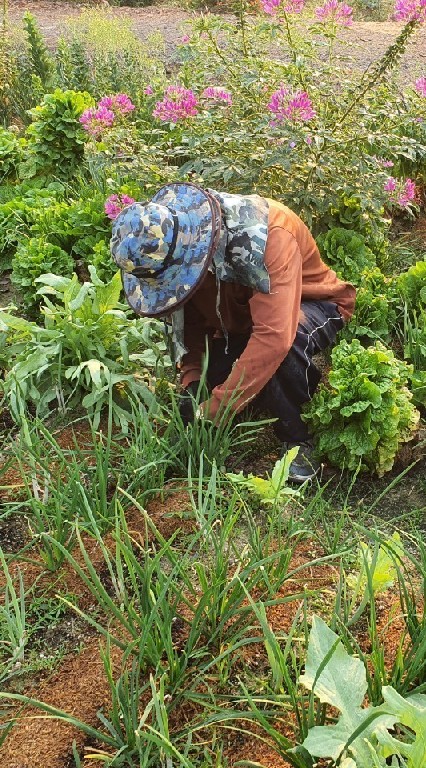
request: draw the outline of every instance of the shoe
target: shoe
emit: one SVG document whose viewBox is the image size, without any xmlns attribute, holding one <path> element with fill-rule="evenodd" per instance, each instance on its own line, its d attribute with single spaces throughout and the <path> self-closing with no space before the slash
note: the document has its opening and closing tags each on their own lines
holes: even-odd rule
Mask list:
<svg viewBox="0 0 426 768">
<path fill-rule="evenodd" d="M 312 480 L 318 473 L 320 469 L 320 464 L 314 457 L 314 446 L 309 442 L 291 443 L 287 441 L 284 445 L 283 455 L 296 446 L 300 447 L 297 455 L 290 465 L 289 472 L 288 481 L 298 484 L 301 484 L 308 480 Z"/>
</svg>

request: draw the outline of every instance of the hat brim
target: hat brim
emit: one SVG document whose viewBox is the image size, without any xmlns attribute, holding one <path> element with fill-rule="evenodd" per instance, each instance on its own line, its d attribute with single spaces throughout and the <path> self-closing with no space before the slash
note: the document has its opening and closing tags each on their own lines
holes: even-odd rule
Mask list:
<svg viewBox="0 0 426 768">
<path fill-rule="evenodd" d="M 160 317 L 170 314 L 188 301 L 207 271 L 217 244 L 220 233 L 220 209 L 214 199 L 207 193 L 195 185 L 187 183 L 175 183 L 161 188 L 152 199 L 152 202 L 166 206 L 178 216 L 182 212 L 186 216 L 179 221 L 186 221 L 179 229 L 173 263 L 159 277 L 142 279 L 122 270 L 123 287 L 129 304 L 137 315 L 149 317 Z"/>
</svg>

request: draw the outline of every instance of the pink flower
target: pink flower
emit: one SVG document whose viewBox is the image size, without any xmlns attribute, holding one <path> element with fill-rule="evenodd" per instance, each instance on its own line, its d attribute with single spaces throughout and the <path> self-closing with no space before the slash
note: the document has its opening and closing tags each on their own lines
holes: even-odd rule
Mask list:
<svg viewBox="0 0 426 768">
<path fill-rule="evenodd" d="M 320 22 L 325 22 L 330 21 L 337 25 L 348 27 L 352 25 L 353 21 L 352 17 L 353 9 L 345 3 L 338 0 L 326 0 L 323 6 L 317 7 L 315 10 L 315 15 Z"/>
<path fill-rule="evenodd" d="M 424 76 L 421 77 L 415 81 L 415 88 L 418 93 L 422 96 L 426 97 L 426 77 Z"/>
<path fill-rule="evenodd" d="M 385 183 L 383 188 L 384 190 L 385 191 L 390 193 L 395 191 L 397 186 L 397 182 L 395 178 L 393 177 L 389 177 L 387 181 Z"/>
<path fill-rule="evenodd" d="M 316 114 L 306 91 L 291 92 L 286 86 L 282 86 L 272 93 L 267 108 L 274 114 L 274 119 L 270 121 L 271 126 L 275 126 L 287 120 L 297 123 L 304 122 L 315 118 Z"/>
<path fill-rule="evenodd" d="M 181 37 L 181 41 L 179 41 L 183 44 L 187 44 L 190 40 L 190 36 L 186 34 Z"/>
<path fill-rule="evenodd" d="M 99 138 L 105 130 L 111 127 L 115 119 L 115 115 L 113 111 L 104 106 L 100 106 L 97 108 L 93 107 L 88 109 L 83 112 L 79 120 L 85 130 L 95 138 Z"/>
<path fill-rule="evenodd" d="M 197 111 L 198 101 L 193 91 L 180 86 L 170 86 L 166 88 L 163 100 L 156 103 L 153 113 L 153 116 L 163 121 L 176 123 L 181 120 L 197 115 Z"/>
<path fill-rule="evenodd" d="M 383 168 L 389 168 L 394 166 L 394 162 L 390 160 L 388 160 L 374 156 L 374 158 L 377 164 L 378 165 Z"/>
<path fill-rule="evenodd" d="M 403 192 L 398 196 L 397 202 L 400 206 L 405 207 L 416 198 L 416 187 L 415 182 L 408 178 L 405 182 Z"/>
<path fill-rule="evenodd" d="M 426 21 L 426 0 L 396 0 L 394 10 L 393 19 L 397 21 L 409 22 L 410 21 L 417 21 L 421 23 Z"/>
<path fill-rule="evenodd" d="M 232 97 L 231 93 L 222 88 L 215 86 L 209 86 L 203 90 L 201 96 L 212 101 L 221 101 L 225 102 L 229 105 L 233 104 L 232 103 Z"/>
<path fill-rule="evenodd" d="M 307 136 L 305 140 L 309 147 L 311 144 L 312 146 L 313 140 L 312 136 Z"/>
<path fill-rule="evenodd" d="M 98 103 L 98 107 L 104 107 L 120 115 L 124 115 L 127 114 L 135 109 L 135 105 L 131 101 L 128 95 L 123 93 L 108 96 L 104 96 Z"/>
<path fill-rule="evenodd" d="M 391 202 L 400 206 L 401 207 L 406 207 L 416 199 L 417 193 L 415 182 L 408 178 L 404 181 L 398 181 L 394 178 L 390 176 L 384 186 L 384 190 L 389 193 Z"/>
<path fill-rule="evenodd" d="M 104 208 L 105 214 L 112 220 L 116 218 L 125 206 L 132 204 L 135 200 L 131 197 L 125 194 L 119 195 L 113 194 L 105 200 Z"/>
<path fill-rule="evenodd" d="M 264 12 L 270 15 L 276 15 L 279 9 L 281 8 L 287 13 L 299 13 L 304 9 L 305 0 L 261 0 L 261 2 Z"/>
<path fill-rule="evenodd" d="M 152 86 L 149 85 L 145 87 L 144 91 L 143 91 L 145 95 L 151 95 L 153 94 L 153 90 Z"/>
</svg>

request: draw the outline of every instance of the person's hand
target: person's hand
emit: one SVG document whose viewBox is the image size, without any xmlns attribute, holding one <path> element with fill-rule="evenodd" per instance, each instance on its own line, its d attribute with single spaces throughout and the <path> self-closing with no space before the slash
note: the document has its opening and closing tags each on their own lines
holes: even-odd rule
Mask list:
<svg viewBox="0 0 426 768">
<path fill-rule="evenodd" d="M 189 384 L 188 387 L 183 390 L 179 403 L 179 412 L 184 426 L 186 426 L 194 421 L 196 406 L 195 400 L 198 390 L 200 382 L 198 381 L 194 381 Z"/>
</svg>

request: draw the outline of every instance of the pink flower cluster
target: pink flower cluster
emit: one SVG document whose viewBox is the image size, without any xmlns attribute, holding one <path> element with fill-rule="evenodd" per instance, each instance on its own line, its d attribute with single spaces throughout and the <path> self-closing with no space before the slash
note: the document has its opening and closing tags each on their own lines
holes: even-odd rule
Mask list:
<svg viewBox="0 0 426 768">
<path fill-rule="evenodd" d="M 354 9 L 345 3 L 338 0 L 326 0 L 325 4 L 315 9 L 315 15 L 320 22 L 331 22 L 337 25 L 347 27 L 351 26 L 353 22 L 352 15 Z"/>
<path fill-rule="evenodd" d="M 201 96 L 206 99 L 213 101 L 220 102 L 225 102 L 228 106 L 232 105 L 232 97 L 231 93 L 220 87 L 216 86 L 209 86 L 203 90 Z"/>
<path fill-rule="evenodd" d="M 403 182 L 399 182 L 393 177 L 389 177 L 384 185 L 384 191 L 388 193 L 392 202 L 397 204 L 402 207 L 406 207 L 416 199 L 417 193 L 415 182 L 408 178 Z"/>
<path fill-rule="evenodd" d="M 124 116 L 136 108 L 126 94 L 116 94 L 109 96 L 104 96 L 98 103 L 96 107 L 92 107 L 84 111 L 79 119 L 79 121 L 87 132 L 96 139 L 100 138 L 105 131 L 112 126 L 118 116 Z"/>
<path fill-rule="evenodd" d="M 407 22 L 411 21 L 415 21 L 422 23 L 426 21 L 426 0 L 396 0 L 394 10 L 393 19 L 397 21 Z"/>
<path fill-rule="evenodd" d="M 131 101 L 128 95 L 123 93 L 108 96 L 104 96 L 98 103 L 98 107 L 105 107 L 110 110 L 117 114 L 122 115 L 127 114 L 135 109 L 135 105 Z"/>
<path fill-rule="evenodd" d="M 111 127 L 115 119 L 115 115 L 113 111 L 103 106 L 92 107 L 85 110 L 82 114 L 79 120 L 85 130 L 95 138 L 99 138 L 105 130 Z"/>
<path fill-rule="evenodd" d="M 303 91 L 292 92 L 288 87 L 282 85 L 279 89 L 273 92 L 267 107 L 274 117 L 270 122 L 271 126 L 275 126 L 288 120 L 295 123 L 305 122 L 314 118 L 316 114 L 307 93 Z"/>
<path fill-rule="evenodd" d="M 415 88 L 418 93 L 426 98 L 426 76 L 421 77 L 415 81 Z"/>
<path fill-rule="evenodd" d="M 163 100 L 156 103 L 153 113 L 154 117 L 162 121 L 175 123 L 181 120 L 197 115 L 198 101 L 194 93 L 191 89 L 187 89 L 181 86 L 168 86 L 165 91 Z"/>
<path fill-rule="evenodd" d="M 125 194 L 120 195 L 114 194 L 109 196 L 105 202 L 104 207 L 105 214 L 112 220 L 116 218 L 125 206 L 132 204 L 135 200 L 131 197 Z"/>
<path fill-rule="evenodd" d="M 265 13 L 272 15 L 276 15 L 279 9 L 281 8 L 287 13 L 301 13 L 303 9 L 305 4 L 305 0 L 285 0 L 285 2 L 282 0 L 261 0 L 262 7 Z"/>
</svg>

